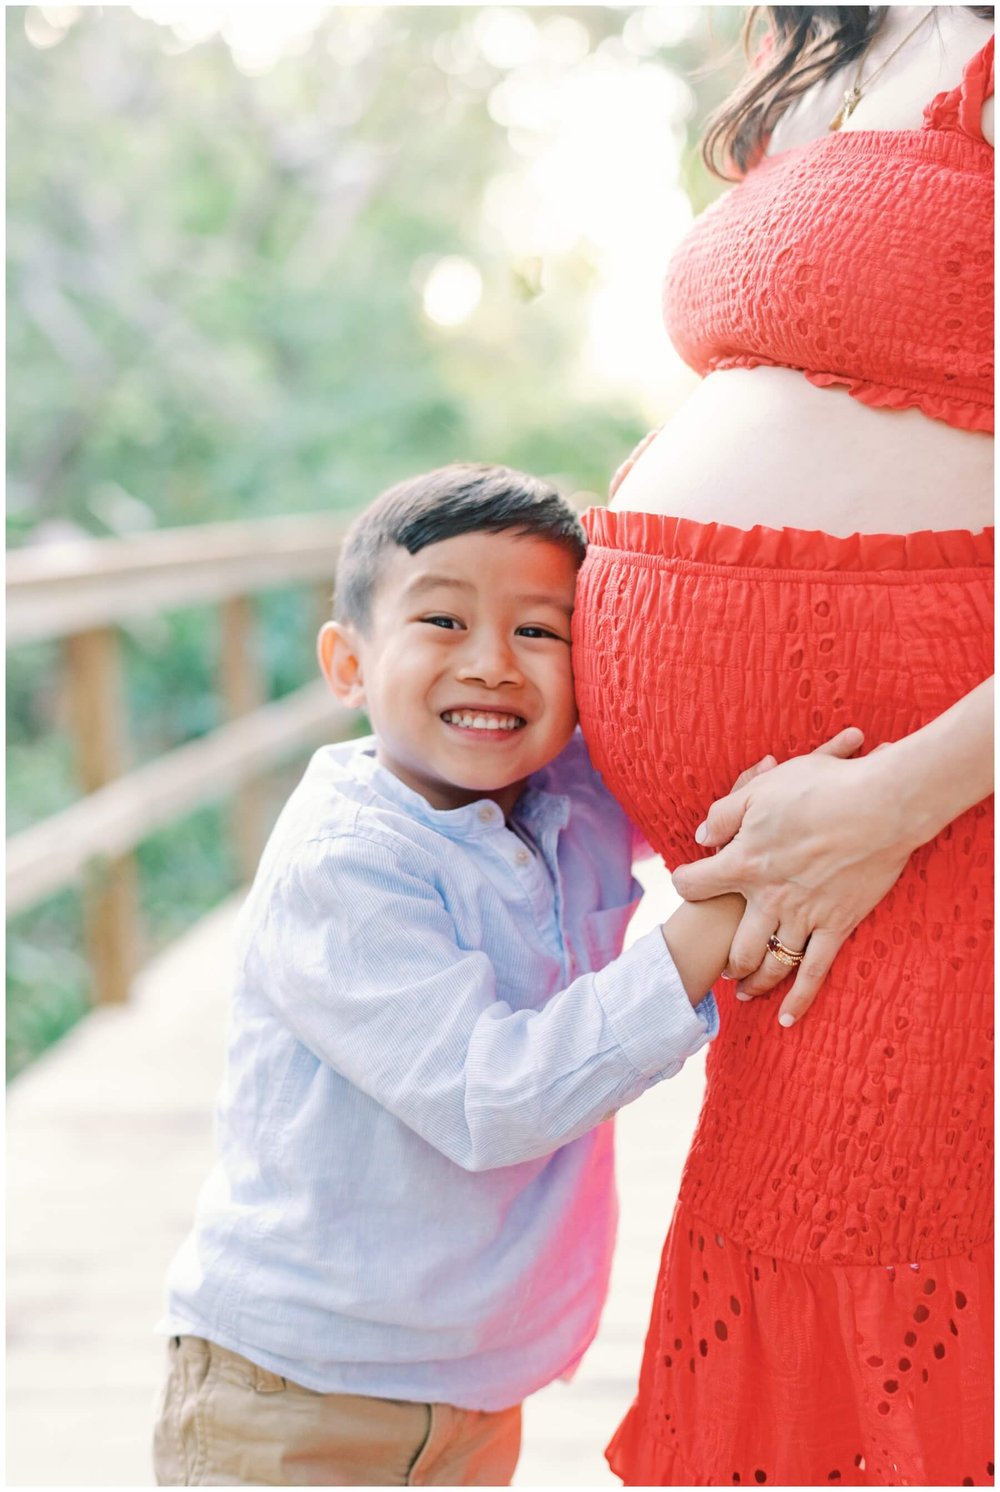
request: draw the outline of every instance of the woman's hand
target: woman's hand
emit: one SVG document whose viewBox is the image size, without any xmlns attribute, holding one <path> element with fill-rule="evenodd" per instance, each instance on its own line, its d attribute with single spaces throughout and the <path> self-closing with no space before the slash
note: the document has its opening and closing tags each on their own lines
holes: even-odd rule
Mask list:
<svg viewBox="0 0 1000 1492">
<path fill-rule="evenodd" d="M 737 890 L 747 898 L 747 909 L 731 947 L 727 972 L 741 980 L 738 998 L 763 994 L 788 977 L 789 969 L 766 950 L 772 933 L 789 949 L 806 951 L 778 1018 L 789 1026 L 809 1008 L 844 940 L 895 883 L 916 843 L 901 821 L 898 789 L 880 751 L 858 761 L 845 760 L 861 746 L 862 733 L 851 728 L 808 756 L 794 758 L 757 775 L 714 804 L 696 837 L 707 846 L 724 846 L 713 859 L 687 864 L 674 873 L 675 888 L 688 901 Z"/>
<path fill-rule="evenodd" d="M 678 867 L 673 878 L 676 891 L 689 901 L 734 891 L 743 893 L 748 907 L 730 950 L 729 972 L 742 981 L 736 995 L 742 999 L 765 993 L 788 976 L 788 968 L 766 950 L 772 933 L 787 949 L 806 951 L 779 1012 L 780 1023 L 791 1026 L 810 1006 L 844 940 L 896 882 L 911 852 L 993 791 L 993 680 L 981 683 L 931 722 L 896 742 L 882 745 L 862 760 L 847 760 L 861 743 L 861 731 L 847 730 L 811 754 L 758 773 L 714 804 L 696 834 L 699 844 L 722 847 L 714 858 Z"/>
</svg>

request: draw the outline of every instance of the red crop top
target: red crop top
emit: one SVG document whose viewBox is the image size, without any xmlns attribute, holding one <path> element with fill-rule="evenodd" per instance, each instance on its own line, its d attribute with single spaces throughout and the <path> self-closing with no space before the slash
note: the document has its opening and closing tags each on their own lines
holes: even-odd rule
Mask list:
<svg viewBox="0 0 1000 1492">
<path fill-rule="evenodd" d="M 867 405 L 897 409 L 914 407 L 959 429 L 993 432 L 993 150 L 981 133 L 981 109 L 994 89 L 992 40 L 967 64 L 960 87 L 939 95 L 926 107 L 921 130 L 835 132 L 759 161 L 736 187 L 703 213 L 671 262 L 663 295 L 667 329 L 680 355 L 699 373 L 764 365 L 799 369 L 816 385 L 841 384 Z"/>
</svg>

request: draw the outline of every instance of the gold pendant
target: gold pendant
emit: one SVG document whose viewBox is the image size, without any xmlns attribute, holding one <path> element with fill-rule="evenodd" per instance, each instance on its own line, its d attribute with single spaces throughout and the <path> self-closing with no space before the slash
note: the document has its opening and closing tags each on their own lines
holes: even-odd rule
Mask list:
<svg viewBox="0 0 1000 1492">
<path fill-rule="evenodd" d="M 855 86 L 844 93 L 841 106 L 828 126 L 830 131 L 838 131 L 849 118 L 856 108 L 861 98 L 861 91 Z"/>
</svg>

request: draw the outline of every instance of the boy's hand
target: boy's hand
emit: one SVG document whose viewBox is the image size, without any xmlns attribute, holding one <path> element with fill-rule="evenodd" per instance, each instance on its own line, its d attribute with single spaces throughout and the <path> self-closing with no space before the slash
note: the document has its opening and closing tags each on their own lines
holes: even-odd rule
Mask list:
<svg viewBox="0 0 1000 1492">
<path fill-rule="evenodd" d="M 684 902 L 662 926 L 662 933 L 692 1004 L 699 1004 L 723 969 L 734 935 L 745 912 L 745 901 L 740 894 L 726 894 L 701 902 Z M 776 758 L 770 754 L 743 771 L 733 785 L 731 792 L 737 792 L 761 775 L 777 765 Z"/>
</svg>

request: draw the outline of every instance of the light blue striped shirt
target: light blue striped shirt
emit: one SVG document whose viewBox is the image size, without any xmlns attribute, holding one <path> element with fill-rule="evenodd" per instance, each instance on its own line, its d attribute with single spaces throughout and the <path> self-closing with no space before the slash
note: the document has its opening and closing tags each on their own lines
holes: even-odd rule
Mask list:
<svg viewBox="0 0 1000 1492">
<path fill-rule="evenodd" d="M 493 1410 L 513 1405 L 575 1364 L 594 1335 L 606 1291 L 616 1216 L 610 1114 L 680 1067 L 718 1028 L 711 995 L 693 1010 L 657 928 L 615 960 L 640 889 L 632 876 L 632 832 L 625 815 L 599 782 L 578 733 L 557 760 L 531 778 L 507 826 L 501 809 L 486 799 L 449 812 L 435 809 L 375 761 L 371 739 L 319 750 L 276 824 L 242 917 L 226 1079 L 218 1113 L 219 1160 L 201 1194 L 194 1228 L 171 1267 L 163 1332 L 204 1336 L 307 1388 Z"/>
</svg>

